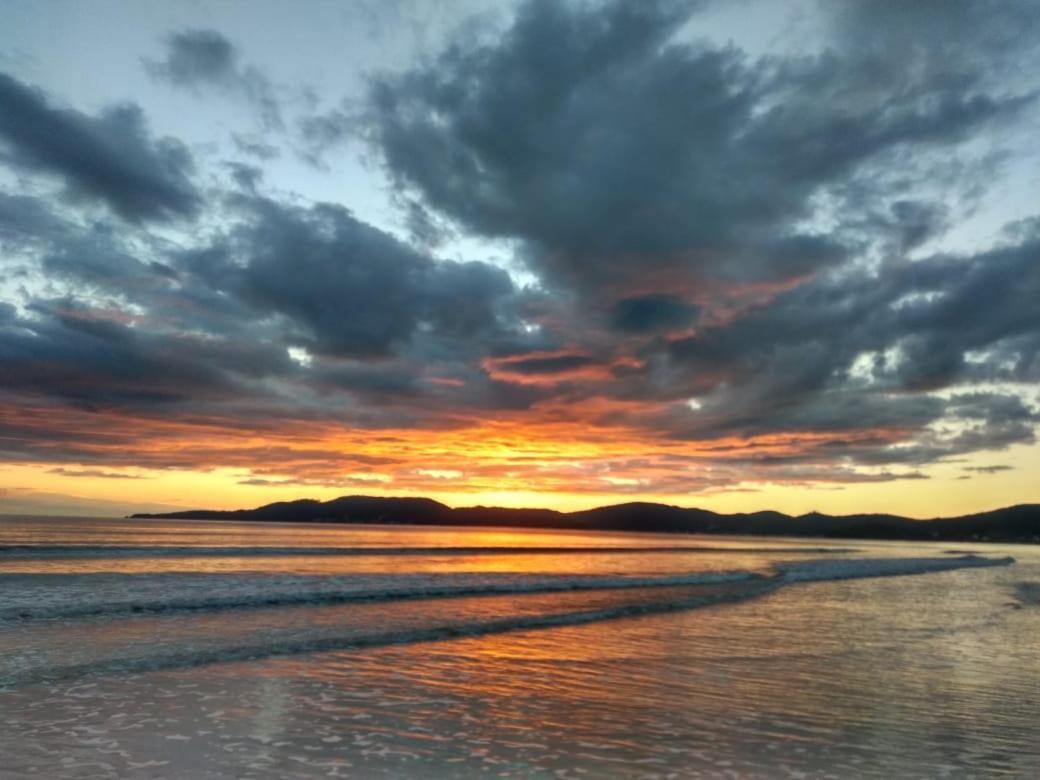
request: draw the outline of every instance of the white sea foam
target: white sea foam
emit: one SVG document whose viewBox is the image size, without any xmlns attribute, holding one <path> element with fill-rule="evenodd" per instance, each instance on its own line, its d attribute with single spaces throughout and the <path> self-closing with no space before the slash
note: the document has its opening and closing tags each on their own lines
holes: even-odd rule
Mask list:
<svg viewBox="0 0 1040 780">
<path fill-rule="evenodd" d="M 1014 561 L 1013 557 L 987 558 L 970 554 L 954 558 L 903 558 L 839 559 L 814 560 L 782 563 L 775 566 L 781 577 L 788 582 L 818 581 L 901 576 L 932 573 L 960 569 L 1011 565 Z"/>
<path fill-rule="evenodd" d="M 647 577 L 629 576 L 572 576 L 493 573 L 397 574 L 368 574 L 336 576 L 185 574 L 92 574 L 50 575 L 23 574 L 0 576 L 0 621 L 45 618 L 77 618 L 131 614 L 301 606 L 366 601 L 643 588 L 738 582 L 763 576 L 747 570 Z"/>
<path fill-rule="evenodd" d="M 0 575 L 0 621 L 46 618 L 78 618 L 132 614 L 302 606 L 363 601 L 413 599 L 684 586 L 769 579 L 777 586 L 789 583 L 922 574 L 966 568 L 1001 566 L 1013 563 L 1013 558 L 986 558 L 970 555 L 957 558 L 902 558 L 828 559 L 777 563 L 773 578 L 748 570 L 702 572 L 665 576 L 544 575 L 504 573 L 366 574 L 338 576 L 187 574 L 28 574 Z"/>
<path fill-rule="evenodd" d="M 522 591 L 529 599 L 543 598 L 536 604 L 511 602 L 507 605 L 490 601 L 467 599 L 465 605 L 446 598 L 437 609 L 399 609 L 407 605 L 367 605 L 335 606 L 335 619 L 310 622 L 295 609 L 296 621 L 285 615 L 271 616 L 271 621 L 252 621 L 245 612 L 222 617 L 220 626 L 212 626 L 213 615 L 202 625 L 214 628 L 209 633 L 184 623 L 184 615 L 153 615 L 143 633 L 129 620 L 114 621 L 104 640 L 91 646 L 74 641 L 50 647 L 46 654 L 16 649 L 0 656 L 0 686 L 102 675 L 191 668 L 203 665 L 342 650 L 391 646 L 583 624 L 640 615 L 665 613 L 728 602 L 742 601 L 773 589 L 772 579 L 761 577 L 723 584 L 704 583 L 693 586 L 670 588 L 657 599 L 653 593 L 625 590 L 626 599 L 619 594 L 592 600 L 575 592 L 553 593 Z M 147 640 L 127 644 L 123 637 Z M 32 628 L 46 630 L 53 627 L 37 625 Z"/>
<path fill-rule="evenodd" d="M 26 622 L 24 631 L 9 633 L 0 667 L 0 686 L 38 680 L 189 667 L 212 663 L 345 649 L 411 643 L 577 624 L 747 600 L 801 583 L 860 578 L 917 575 L 967 568 L 1010 565 L 1014 559 L 967 556 L 960 558 L 909 558 L 829 560 L 777 564 L 773 576 L 741 571 L 646 577 L 585 576 L 573 577 L 513 574 L 371 575 L 340 577 L 181 575 L 13 575 L 0 588 L 1 614 L 19 621 L 19 615 L 52 619 Z M 370 603 L 439 598 L 438 605 L 416 609 Z M 119 590 L 136 585 L 137 596 L 119 598 Z M 505 602 L 469 598 L 477 596 L 519 597 Z M 329 613 L 311 613 L 303 607 L 339 610 L 329 620 Z M 204 613 L 219 609 L 233 611 L 226 618 Z M 257 607 L 291 607 L 275 615 Z M 127 612 L 151 613 L 151 617 L 127 618 Z M 223 593 L 212 595 L 222 583 Z"/>
<path fill-rule="evenodd" d="M 363 601 L 644 588 L 657 588 L 749 580 L 763 577 L 762 573 L 740 570 L 657 576 L 552 575 L 501 573 L 371 574 L 341 576 L 186 574 L 0 574 L 0 621 L 46 618 L 79 618 L 120 615 L 325 604 Z M 775 565 L 777 583 L 896 576 L 1012 564 L 1014 557 L 992 558 L 967 555 L 959 557 L 861 558 L 786 562 Z"/>
</svg>

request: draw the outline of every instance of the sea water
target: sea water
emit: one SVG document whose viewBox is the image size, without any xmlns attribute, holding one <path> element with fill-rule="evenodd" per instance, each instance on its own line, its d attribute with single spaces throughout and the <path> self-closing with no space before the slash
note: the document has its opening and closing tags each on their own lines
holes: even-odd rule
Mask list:
<svg viewBox="0 0 1040 780">
<path fill-rule="evenodd" d="M 0 518 L 0 777 L 93 778 L 471 777 L 763 777 L 1036 777 L 1040 767 L 1040 547 L 863 542 L 527 530 L 24 518 Z"/>
</svg>

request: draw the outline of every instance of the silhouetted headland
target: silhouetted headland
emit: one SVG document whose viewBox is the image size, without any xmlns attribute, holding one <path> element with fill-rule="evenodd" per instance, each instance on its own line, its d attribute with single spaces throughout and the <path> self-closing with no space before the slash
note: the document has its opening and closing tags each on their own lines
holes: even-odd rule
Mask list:
<svg viewBox="0 0 1040 780">
<path fill-rule="evenodd" d="M 485 527 L 510 527 L 619 531 L 876 539 L 1040 543 L 1040 504 L 1019 505 L 965 516 L 919 520 L 886 514 L 827 515 L 815 512 L 797 516 L 771 511 L 731 514 L 652 503 L 629 503 L 573 512 L 559 512 L 555 510 L 490 507 L 452 508 L 428 498 L 346 496 L 324 502 L 311 499 L 272 503 L 258 508 L 225 511 L 204 509 L 153 514 L 137 513 L 132 518 L 196 519 L 281 522 L 395 524 Z"/>
</svg>

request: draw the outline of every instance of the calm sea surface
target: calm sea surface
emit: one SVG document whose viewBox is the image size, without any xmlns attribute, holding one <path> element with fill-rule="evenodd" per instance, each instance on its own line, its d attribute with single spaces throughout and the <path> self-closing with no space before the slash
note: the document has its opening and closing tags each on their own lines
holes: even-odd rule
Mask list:
<svg viewBox="0 0 1040 780">
<path fill-rule="evenodd" d="M 1040 777 L 1040 547 L 861 542 L 640 534 L 0 517 L 0 778 L 103 778 L 508 777 L 513 778 Z"/>
</svg>

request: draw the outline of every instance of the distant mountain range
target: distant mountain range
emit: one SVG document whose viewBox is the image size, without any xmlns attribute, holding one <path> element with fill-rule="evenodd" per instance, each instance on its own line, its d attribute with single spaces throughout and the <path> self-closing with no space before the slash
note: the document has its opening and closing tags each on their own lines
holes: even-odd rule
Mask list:
<svg viewBox="0 0 1040 780">
<path fill-rule="evenodd" d="M 154 514 L 133 514 L 133 518 L 201 519 L 295 523 L 360 523 L 487 527 L 511 527 L 685 533 L 908 540 L 924 540 L 1040 543 L 1040 504 L 1019 505 L 966 516 L 920 520 L 885 514 L 865 514 L 834 516 L 815 513 L 793 516 L 773 511 L 721 515 L 707 510 L 652 503 L 629 503 L 573 512 L 561 512 L 545 509 L 518 509 L 480 506 L 454 509 L 428 498 L 407 498 L 347 496 L 324 502 L 310 499 L 274 503 L 252 509 L 226 511 L 195 510 Z"/>
</svg>

